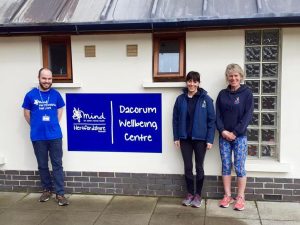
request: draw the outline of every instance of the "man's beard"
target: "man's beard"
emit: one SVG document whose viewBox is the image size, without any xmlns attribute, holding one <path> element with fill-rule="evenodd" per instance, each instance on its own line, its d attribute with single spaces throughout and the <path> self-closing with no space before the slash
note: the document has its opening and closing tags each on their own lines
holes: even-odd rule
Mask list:
<svg viewBox="0 0 300 225">
<path fill-rule="evenodd" d="M 50 89 L 52 85 L 52 83 L 49 84 L 49 87 L 45 87 L 44 84 L 43 85 L 40 81 L 39 84 L 40 88 L 44 91 L 46 91 Z"/>
</svg>

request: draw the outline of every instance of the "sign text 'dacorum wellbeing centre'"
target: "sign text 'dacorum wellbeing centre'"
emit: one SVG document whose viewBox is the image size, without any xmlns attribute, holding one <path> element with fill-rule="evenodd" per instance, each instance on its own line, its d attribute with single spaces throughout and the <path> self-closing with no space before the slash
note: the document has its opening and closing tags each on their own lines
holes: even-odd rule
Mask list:
<svg viewBox="0 0 300 225">
<path fill-rule="evenodd" d="M 66 94 L 67 112 L 67 121 L 68 147 L 69 151 L 101 151 L 124 152 L 140 152 L 161 153 L 162 149 L 161 116 L 161 94 L 153 94 Z"/>
</svg>

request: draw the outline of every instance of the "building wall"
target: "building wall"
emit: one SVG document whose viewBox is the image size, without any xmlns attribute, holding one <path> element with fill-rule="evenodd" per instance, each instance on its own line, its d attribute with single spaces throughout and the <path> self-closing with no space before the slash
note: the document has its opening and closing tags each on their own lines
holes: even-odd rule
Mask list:
<svg viewBox="0 0 300 225">
<path fill-rule="evenodd" d="M 103 172 L 139 174 L 183 174 L 183 165 L 180 152 L 173 144 L 171 120 L 173 104 L 176 98 L 181 93 L 181 88 L 167 87 L 160 87 L 144 88 L 143 83 L 152 81 L 152 34 L 123 34 L 121 35 L 88 35 L 72 36 L 72 58 L 74 82 L 80 84 L 80 88 L 58 87 L 61 94 L 70 93 L 162 93 L 162 154 L 142 153 L 86 152 L 68 152 L 67 147 L 66 118 L 64 114 L 61 124 L 64 136 L 64 171 Z M 0 37 L 0 62 L 1 86 L 0 93 L 4 102 L 0 113 L 2 121 L 0 148 L 0 159 L 5 157 L 5 164 L 0 165 L 0 171 L 35 171 L 37 166 L 29 138 L 29 127 L 24 120 L 21 106 L 25 93 L 37 84 L 37 71 L 42 66 L 41 45 L 39 37 Z M 300 157 L 300 145 L 297 140 L 300 135 L 299 127 L 300 123 L 300 109 L 298 97 L 300 95 L 298 70 L 300 72 L 300 46 L 298 42 L 300 35 L 300 28 L 283 28 L 282 33 L 282 65 L 280 126 L 281 130 L 280 135 L 281 151 L 279 161 L 261 160 L 248 160 L 247 165 L 249 177 L 287 178 L 290 183 L 292 179 L 300 178 L 300 165 L 297 161 Z M 243 65 L 244 59 L 244 30 L 227 30 L 225 31 L 206 31 L 188 32 L 186 39 L 186 71 L 195 70 L 201 72 L 201 86 L 206 89 L 212 98 L 216 99 L 219 90 L 226 86 L 224 72 L 226 65 L 233 62 Z M 205 164 L 206 174 L 215 177 L 220 175 L 220 162 L 218 150 L 218 135 L 216 134 L 214 146 L 212 150 L 207 153 Z M 126 44 L 138 44 L 138 57 L 126 57 Z M 84 58 L 84 45 L 96 45 L 96 58 Z M 295 189 L 300 189 L 299 184 L 295 184 Z"/>
</svg>

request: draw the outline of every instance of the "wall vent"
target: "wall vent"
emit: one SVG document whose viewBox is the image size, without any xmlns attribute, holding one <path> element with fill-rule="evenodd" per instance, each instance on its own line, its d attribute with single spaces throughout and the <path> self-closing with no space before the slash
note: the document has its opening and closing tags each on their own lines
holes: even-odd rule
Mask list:
<svg viewBox="0 0 300 225">
<path fill-rule="evenodd" d="M 137 57 L 138 55 L 138 45 L 127 45 L 127 57 Z"/>
<path fill-rule="evenodd" d="M 95 45 L 91 45 L 83 47 L 85 48 L 85 57 L 96 57 L 95 49 L 96 49 Z"/>
</svg>

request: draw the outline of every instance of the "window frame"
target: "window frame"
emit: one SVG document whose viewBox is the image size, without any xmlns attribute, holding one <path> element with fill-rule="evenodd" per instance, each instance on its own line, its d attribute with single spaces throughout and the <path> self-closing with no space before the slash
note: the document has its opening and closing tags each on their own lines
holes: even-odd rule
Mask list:
<svg viewBox="0 0 300 225">
<path fill-rule="evenodd" d="M 71 47 L 71 41 L 70 36 L 58 36 L 60 37 L 54 36 L 48 36 L 44 37 L 41 37 L 42 45 L 43 66 L 43 67 L 51 69 L 49 63 L 49 45 L 55 43 L 62 43 L 66 45 L 66 49 L 67 57 L 66 61 L 67 63 L 67 73 L 62 75 L 60 74 L 53 74 L 53 82 L 56 83 L 69 83 L 73 82 L 72 70 L 72 66 Z"/>
<path fill-rule="evenodd" d="M 157 34 L 153 34 L 153 80 L 157 82 L 172 81 L 184 81 L 185 79 L 185 68 L 186 62 L 185 64 L 186 56 L 186 33 L 155 33 Z M 172 72 L 170 73 L 160 73 L 159 70 L 159 51 L 160 43 L 161 41 L 165 41 L 168 40 L 178 40 L 179 42 L 179 72 L 177 73 Z"/>
</svg>

